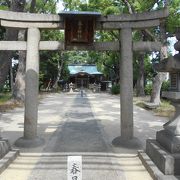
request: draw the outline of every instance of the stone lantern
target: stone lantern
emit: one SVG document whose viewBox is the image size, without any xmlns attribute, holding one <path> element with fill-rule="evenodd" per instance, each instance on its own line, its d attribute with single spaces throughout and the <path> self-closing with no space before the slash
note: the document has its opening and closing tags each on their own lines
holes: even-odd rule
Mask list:
<svg viewBox="0 0 180 180">
<path fill-rule="evenodd" d="M 163 130 L 157 132 L 156 136 L 156 140 L 147 140 L 146 145 L 146 153 L 161 171 L 164 175 L 168 176 L 175 175 L 180 176 L 180 52 L 177 53 L 179 54 L 177 54 L 166 59 L 165 59 L 155 66 L 156 70 L 160 72 L 169 72 L 170 76 L 170 86 L 169 91 L 163 92 L 161 96 L 165 97 L 171 101 L 172 105 L 174 105 L 176 110 L 175 114 L 173 118 L 163 125 Z M 179 42 L 176 42 L 174 46 L 175 50 L 180 51 L 180 29 L 177 30 L 176 37 L 178 41 Z M 145 158 L 144 161 L 146 161 Z"/>
<path fill-rule="evenodd" d="M 157 65 L 156 69 L 159 71 L 169 72 L 170 76 L 170 86 L 169 91 L 162 92 L 162 96 L 165 97 L 171 101 L 171 103 L 175 106 L 176 112 L 175 110 L 175 115 L 170 121 L 165 124 L 164 125 L 164 130 L 158 132 L 157 135 L 157 141 L 162 145 L 171 153 L 180 153 L 180 52 L 174 56 L 171 57 L 164 60 L 160 63 Z M 180 51 L 180 31 L 178 30 L 176 34 L 176 37 L 178 41 L 179 42 L 175 43 L 174 48 L 178 51 Z"/>
</svg>

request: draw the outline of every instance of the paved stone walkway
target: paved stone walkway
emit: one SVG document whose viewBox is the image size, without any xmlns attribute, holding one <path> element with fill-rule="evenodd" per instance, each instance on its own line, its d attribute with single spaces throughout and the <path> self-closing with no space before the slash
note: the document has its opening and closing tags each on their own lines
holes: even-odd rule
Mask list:
<svg viewBox="0 0 180 180">
<path fill-rule="evenodd" d="M 20 149 L 21 153 L 19 157 L 0 175 L 1 180 L 58 180 L 67 180 L 67 157 L 74 155 L 81 155 L 83 163 L 83 180 L 137 180 L 150 180 L 151 178 L 142 165 L 137 155 L 137 149 L 143 149 L 145 145 L 145 139 L 154 137 L 157 130 L 161 128 L 166 119 L 163 118 L 155 117 L 149 112 L 135 106 L 134 109 L 134 116 L 135 136 L 141 141 L 142 145 L 141 147 L 114 147 L 111 143 L 114 138 L 120 135 L 120 124 L 119 97 L 106 94 L 95 94 L 89 93 L 82 97 L 78 93 L 70 94 L 60 94 L 50 94 L 40 101 L 39 110 L 39 120 L 38 128 L 39 136 L 43 137 L 46 141 L 45 145 L 41 147 L 28 149 L 24 148 Z M 14 110 L 0 115 L 0 127 L 3 127 L 2 136 L 8 138 L 12 145 L 15 140 L 22 136 L 23 130 L 23 108 L 18 108 Z"/>
</svg>

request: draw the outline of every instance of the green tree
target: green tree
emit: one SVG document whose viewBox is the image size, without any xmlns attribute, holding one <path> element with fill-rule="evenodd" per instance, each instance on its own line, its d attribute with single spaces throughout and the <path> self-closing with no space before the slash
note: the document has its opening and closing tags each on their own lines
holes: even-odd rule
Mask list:
<svg viewBox="0 0 180 180">
<path fill-rule="evenodd" d="M 96 63 L 100 71 L 104 73 L 107 79 L 111 79 L 118 83 L 119 75 L 119 61 L 120 57 L 118 52 L 88 52 L 84 51 L 84 52 L 79 51 L 75 52 L 49 52 L 43 51 L 45 52 L 41 52 L 41 79 L 45 76 L 49 78 L 52 77 L 56 83 L 59 76 L 59 72 L 63 69 L 67 69 L 67 60 L 65 63 L 62 57 L 64 56 L 71 63 Z M 113 0 L 89 0 L 89 4 L 85 1 L 79 0 L 64 0 L 66 10 L 98 11 L 105 15 L 110 14 L 134 13 L 148 11 L 152 11 L 156 9 L 161 9 L 165 4 L 165 0 L 160 0 L 158 1 L 154 0 L 150 1 L 136 0 L 123 0 L 119 1 Z M 138 94 L 143 94 L 144 83 L 147 77 L 153 77 L 152 73 L 152 69 L 145 73 L 146 65 L 147 63 L 149 68 L 150 66 L 148 56 L 143 53 L 135 55 L 134 56 L 135 67 L 134 65 L 134 82 L 139 82 L 142 91 Z M 170 2 L 170 14 L 169 18 L 165 22 L 165 26 L 160 28 L 164 30 L 165 35 L 172 36 L 175 30 L 175 27 L 180 25 L 179 10 L 179 0 L 175 0 Z M 26 11 L 32 12 L 45 13 L 56 13 L 56 5 L 57 1 L 53 0 L 42 1 L 40 0 L 32 0 L 31 3 L 26 4 Z M 133 37 L 134 41 L 159 40 L 160 38 L 159 28 L 153 28 L 146 30 L 148 29 L 133 32 Z M 119 41 L 119 31 L 97 31 L 95 35 L 95 41 Z M 51 31 L 41 30 L 41 40 L 60 40 L 64 39 L 62 31 Z M 0 3 L 0 8 L 9 8 L 12 3 L 8 4 L 9 1 L 2 0 Z M 4 39 L 4 31 L 2 28 L 0 32 L 0 37 Z M 67 77 L 67 71 L 62 72 L 61 78 Z M 50 67 L 49 68 L 48 72 L 46 67 Z M 165 39 L 164 37 L 160 39 Z M 0 77 L 1 80 L 1 74 Z"/>
<path fill-rule="evenodd" d="M 40 83 L 42 86 L 42 82 L 43 82 L 47 81 L 45 79 L 49 78 L 53 80 L 52 82 L 57 82 L 60 77 L 62 65 L 60 61 L 60 57 L 59 53 L 55 52 L 56 51 L 50 52 L 45 51 L 40 53 Z M 24 96 L 25 84 L 24 80 L 25 74 L 25 66 L 26 52 L 24 51 L 20 51 L 19 54 L 19 66 L 16 77 L 15 82 L 13 97 L 17 100 L 20 101 L 24 101 Z M 26 11 L 28 11 L 32 13 L 36 12 L 39 13 L 55 13 L 56 11 L 56 5 L 57 1 L 52 0 L 44 1 L 36 0 L 32 0 L 31 3 L 27 3 L 26 6 Z M 61 40 L 63 37 L 63 33 L 58 30 L 41 30 L 41 40 Z M 25 36 L 26 32 L 25 31 L 22 33 L 23 39 L 20 40 L 25 40 Z M 44 67 L 49 67 L 49 68 L 48 72 Z M 42 57 L 44 61 L 41 61 Z M 52 57 L 50 59 L 49 55 L 50 56 Z M 51 76 L 49 75 L 51 72 Z"/>
<path fill-rule="evenodd" d="M 7 78 L 7 76 L 11 67 L 12 61 L 11 63 L 14 53 L 11 51 L 5 52 L 7 51 L 1 51 L 0 54 L 0 65 L 1 63 L 0 70 L 0 87 L 2 88 Z M 24 11 L 25 1 L 26 0 L 14 0 L 10 1 L 1 1 L 0 4 L 0 8 L 3 9 L 10 9 L 8 10 L 20 12 Z M 5 30 L 1 28 L 1 32 L 3 32 L 5 33 L 4 34 L 0 36 L 4 39 L 2 40 L 17 40 L 18 36 L 18 31 L 17 29 L 13 29 L 7 28 L 6 27 L 5 32 L 4 31 Z"/>
</svg>

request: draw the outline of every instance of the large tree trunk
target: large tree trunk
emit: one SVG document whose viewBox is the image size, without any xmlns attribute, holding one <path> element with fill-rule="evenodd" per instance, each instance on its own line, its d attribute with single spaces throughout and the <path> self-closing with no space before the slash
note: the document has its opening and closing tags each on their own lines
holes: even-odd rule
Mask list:
<svg viewBox="0 0 180 180">
<path fill-rule="evenodd" d="M 161 87 L 163 82 L 166 78 L 167 73 L 164 73 L 160 72 L 154 77 L 153 82 L 153 86 L 151 95 L 150 102 L 158 105 L 161 103 L 160 97 L 160 93 Z"/>
<path fill-rule="evenodd" d="M 139 75 L 138 76 L 136 90 L 137 88 L 137 96 L 145 96 L 144 87 L 144 60 L 145 54 L 143 53 L 142 52 L 139 56 Z"/>
<path fill-rule="evenodd" d="M 158 105 L 161 103 L 160 96 L 160 92 L 163 81 L 166 79 L 167 75 L 167 73 L 158 72 L 153 81 L 152 93 L 150 98 L 150 102 L 154 103 Z M 168 57 L 167 53 L 168 55 L 167 51 L 166 40 L 166 34 L 165 25 L 164 23 L 160 25 L 161 39 L 161 43 L 162 41 L 163 47 L 161 48 L 160 57 L 160 61 Z"/>
<path fill-rule="evenodd" d="M 15 82 L 13 90 L 13 99 L 20 102 L 24 102 L 25 94 L 25 72 L 26 56 L 26 51 L 19 51 L 19 55 L 18 70 L 16 75 Z M 21 41 L 25 39 L 25 32 L 26 32 L 25 30 L 21 30 L 20 32 L 19 30 L 18 40 L 22 40 Z"/>
<path fill-rule="evenodd" d="M 13 52 L 11 51 L 1 51 L 0 54 L 0 87 L 4 87 L 3 86 L 7 78 L 7 76 L 9 72 L 11 64 L 11 60 L 13 55 Z M 5 36 L 5 40 L 17 40 L 18 30 L 14 29 L 7 29 L 6 32 Z"/>
<path fill-rule="evenodd" d="M 16 101 L 22 102 L 23 103 L 25 99 L 25 76 L 26 60 L 26 51 L 19 51 L 19 57 L 18 68 L 15 80 L 15 83 L 13 89 L 13 99 Z M 26 30 L 20 30 L 18 36 L 18 40 L 20 41 L 24 41 L 26 38 Z M 33 13 L 35 11 L 36 1 L 37 0 L 32 0 L 30 6 L 30 13 Z"/>
<path fill-rule="evenodd" d="M 14 67 L 10 66 L 10 71 L 9 75 L 10 77 L 9 78 L 10 82 L 9 86 L 10 85 L 11 94 L 13 94 L 13 89 L 14 79 L 13 72 L 13 68 Z"/>
<path fill-rule="evenodd" d="M 19 54 L 19 58 L 18 69 L 15 80 L 13 91 L 13 99 L 21 102 L 24 102 L 25 92 L 25 68 L 26 52 L 24 51 L 20 51 Z"/>
<path fill-rule="evenodd" d="M 58 87 L 58 81 L 59 81 L 61 77 L 62 67 L 63 69 L 64 60 L 62 56 L 62 54 L 60 54 L 60 59 L 58 59 L 58 71 L 56 80 L 53 86 L 53 89 L 57 89 Z M 61 61 L 61 62 L 60 63 L 60 61 Z"/>
<path fill-rule="evenodd" d="M 138 57 L 139 63 L 139 72 L 137 82 L 137 88 L 136 86 L 137 92 L 137 96 L 145 96 L 144 85 L 145 87 L 145 76 L 144 78 L 145 68 L 144 62 L 145 56 L 145 52 L 139 52 L 139 59 Z M 146 32 L 142 30 L 141 33 L 141 37 L 142 41 L 147 41 L 148 39 L 147 34 Z"/>
<path fill-rule="evenodd" d="M 0 87 L 4 87 L 3 86 L 5 82 L 10 69 L 12 56 L 13 55 L 12 51 L 1 51 L 0 54 L 0 83 Z M 10 8 L 11 11 L 22 12 L 24 8 L 25 2 L 25 0 L 12 0 L 12 2 Z M 18 30 L 16 29 L 10 28 L 12 29 L 8 28 L 6 30 L 5 36 L 5 40 L 17 40 L 18 34 Z"/>
</svg>

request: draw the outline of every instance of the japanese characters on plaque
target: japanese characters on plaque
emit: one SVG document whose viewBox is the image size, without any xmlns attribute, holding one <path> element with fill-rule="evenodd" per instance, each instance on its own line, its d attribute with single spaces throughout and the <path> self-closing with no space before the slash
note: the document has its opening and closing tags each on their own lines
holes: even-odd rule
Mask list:
<svg viewBox="0 0 180 180">
<path fill-rule="evenodd" d="M 68 156 L 67 163 L 67 168 L 68 180 L 82 180 L 82 156 Z"/>
<path fill-rule="evenodd" d="M 101 16 L 101 13 L 97 12 L 87 12 L 80 11 L 82 12 L 74 11 L 63 11 L 58 14 L 63 18 L 65 30 L 65 48 L 68 49 L 68 47 L 78 46 L 82 46 L 86 45 L 88 46 L 92 46 L 94 41 L 94 34 L 96 23 L 97 18 Z"/>
<path fill-rule="evenodd" d="M 66 21 L 65 28 L 66 26 L 65 33 L 65 39 L 66 45 L 88 44 L 92 44 L 93 43 L 94 29 L 94 23 L 93 18 L 83 17 L 79 18 L 67 18 Z"/>
</svg>

